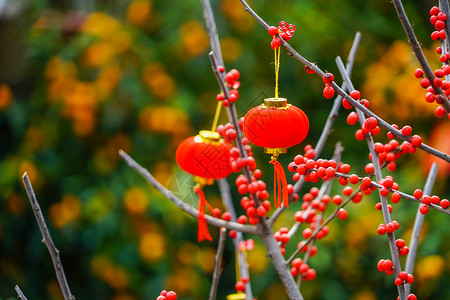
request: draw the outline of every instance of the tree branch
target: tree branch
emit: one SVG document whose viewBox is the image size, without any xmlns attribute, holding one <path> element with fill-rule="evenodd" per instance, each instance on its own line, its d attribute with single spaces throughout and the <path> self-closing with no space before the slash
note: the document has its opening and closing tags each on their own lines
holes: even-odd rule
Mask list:
<svg viewBox="0 0 450 300">
<path fill-rule="evenodd" d="M 15 290 L 19 298 L 19 299 L 23 300 L 27 300 L 26 296 L 23 293 L 18 285 L 16 285 L 15 288 Z"/>
<path fill-rule="evenodd" d="M 55 246 L 49 231 L 46 224 L 45 220 L 36 197 L 32 186 L 27 173 L 25 172 L 22 178 L 26 191 L 28 197 L 31 205 L 40 230 L 43 237 L 42 241 L 47 247 L 53 263 L 57 279 L 63 295 L 64 300 L 71 300 L 75 299 L 70 290 L 63 268 L 59 253 L 59 250 Z"/>
<path fill-rule="evenodd" d="M 418 208 L 415 219 L 413 230 L 411 237 L 409 248 L 409 252 L 407 258 L 405 267 L 405 271 L 409 274 L 413 274 L 414 263 L 417 252 L 418 244 L 422 226 L 425 215 L 421 214 Z M 424 195 L 430 195 L 438 172 L 438 167 L 436 163 L 433 163 L 428 175 L 423 191 Z M 405 287 L 406 294 L 409 294 L 411 289 L 411 284 L 406 284 Z"/>
<path fill-rule="evenodd" d="M 421 66 L 423 70 L 425 75 L 430 81 L 432 87 L 436 95 L 441 94 L 443 100 L 443 104 L 442 104 L 448 114 L 450 111 L 450 104 L 447 98 L 441 88 L 434 85 L 433 80 L 435 78 L 434 73 L 431 68 L 422 50 L 407 16 L 403 6 L 401 0 L 392 0 L 399 19 L 401 23 L 408 38 L 409 43 Z M 446 30 L 446 34 L 448 33 Z"/>
<path fill-rule="evenodd" d="M 230 192 L 230 188 L 226 178 L 224 178 L 217 181 L 219 186 L 220 194 L 221 192 L 222 201 L 226 209 L 231 215 L 231 221 L 236 222 L 237 216 L 233 203 Z M 240 278 L 246 277 L 250 279 L 250 272 L 249 274 L 248 264 L 245 256 L 242 251 L 236 251 L 239 265 Z M 243 240 L 243 236 L 241 232 L 236 232 L 236 236 L 233 240 L 234 246 L 236 250 L 239 250 L 239 245 Z M 245 292 L 247 300 L 253 300 L 252 288 L 250 280 L 246 284 Z"/>
<path fill-rule="evenodd" d="M 226 228 L 222 227 L 220 229 L 219 242 L 218 240 L 217 252 L 215 258 L 215 265 L 213 273 L 211 289 L 210 288 L 209 300 L 215 300 L 219 281 L 220 277 L 221 274 L 223 269 L 220 265 L 223 254 L 226 238 Z"/>
<path fill-rule="evenodd" d="M 163 195 L 179 208 L 183 211 L 192 216 L 197 218 L 199 213 L 198 210 L 184 202 L 167 189 L 160 183 L 154 178 L 148 170 L 144 168 L 132 158 L 123 150 L 119 150 L 120 157 L 126 162 L 128 166 L 132 168 L 140 174 L 147 182 L 153 186 Z M 219 219 L 206 214 L 205 213 L 205 218 L 208 223 L 217 227 L 225 227 L 225 228 L 242 232 L 254 234 L 258 234 L 259 232 L 258 228 L 252 225 L 244 225 L 234 222 L 230 222 Z"/>
<path fill-rule="evenodd" d="M 375 171 L 375 178 L 378 183 L 382 178 L 381 168 L 379 162 L 379 158 L 374 146 L 372 135 L 368 134 L 365 139 L 371 155 Z M 401 269 L 398 252 L 395 241 L 395 233 L 387 233 L 387 234 L 391 255 L 394 266 L 394 271 L 397 278 Z M 382 196 L 379 192 L 380 201 L 382 205 L 382 210 L 385 224 L 391 223 L 391 218 L 386 197 Z M 347 83 L 350 89 L 354 90 L 351 80 L 346 72 L 344 65 L 339 56 L 336 60 L 339 70 L 342 76 Z M 400 300 L 406 300 L 404 285 L 397 286 L 397 287 Z M 364 125 L 365 117 L 361 110 L 356 109 L 360 123 Z"/>
</svg>

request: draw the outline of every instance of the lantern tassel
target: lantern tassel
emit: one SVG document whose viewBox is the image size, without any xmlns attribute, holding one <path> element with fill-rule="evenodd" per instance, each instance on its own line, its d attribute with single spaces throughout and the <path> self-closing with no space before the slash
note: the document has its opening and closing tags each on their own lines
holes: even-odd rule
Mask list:
<svg viewBox="0 0 450 300">
<path fill-rule="evenodd" d="M 209 203 L 207 202 L 203 191 L 201 187 L 202 186 L 196 185 L 194 188 L 194 192 L 198 195 L 199 199 L 198 210 L 199 211 L 198 216 L 198 240 L 199 242 L 204 240 L 205 239 L 211 241 L 212 241 L 212 238 L 209 232 L 208 227 L 205 216 L 205 205 L 209 205 L 207 206 L 210 207 Z"/>
<path fill-rule="evenodd" d="M 288 207 L 288 201 L 287 182 L 286 177 L 283 166 L 277 161 L 276 157 L 272 156 L 272 160 L 270 162 L 274 167 L 274 203 L 276 208 L 281 207 L 281 206 L 282 201 L 284 206 Z"/>
</svg>

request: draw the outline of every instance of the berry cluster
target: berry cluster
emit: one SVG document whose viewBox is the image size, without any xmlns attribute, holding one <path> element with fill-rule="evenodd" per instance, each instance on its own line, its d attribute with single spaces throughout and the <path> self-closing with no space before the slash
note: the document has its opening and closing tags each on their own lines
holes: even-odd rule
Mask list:
<svg viewBox="0 0 450 300">
<path fill-rule="evenodd" d="M 407 255 L 409 252 L 409 247 L 407 247 L 404 240 L 402 239 L 397 239 L 396 241 L 396 245 L 399 256 Z"/>
<path fill-rule="evenodd" d="M 318 179 L 327 180 L 334 177 L 337 165 L 337 163 L 333 160 L 328 160 L 322 159 L 314 160 L 315 155 L 315 151 L 310 144 L 304 147 L 305 155 L 298 155 L 294 157 L 294 161 L 288 165 L 288 170 L 292 172 L 296 172 L 293 176 L 293 181 L 298 181 L 303 174 L 303 179 L 307 182 L 311 182 L 315 183 L 320 180 Z"/>
<path fill-rule="evenodd" d="M 218 94 L 216 97 L 218 101 L 222 101 L 222 106 L 226 107 L 230 106 L 230 103 L 234 103 L 239 97 L 239 94 L 238 89 L 240 86 L 240 82 L 238 81 L 240 77 L 240 73 L 237 69 L 233 69 L 231 70 L 225 74 L 224 78 L 227 83 L 229 88 L 230 88 L 229 94 L 229 98 L 225 100 L 225 97 L 223 93 Z M 219 66 L 218 68 L 219 72 L 223 73 L 225 72 L 225 68 L 223 66 Z"/>
<path fill-rule="evenodd" d="M 450 204 L 450 201 L 447 199 L 442 199 L 441 201 L 440 197 L 435 195 L 431 196 L 427 195 L 423 195 L 423 194 L 422 190 L 418 189 L 416 189 L 413 194 L 413 197 L 421 201 L 421 205 L 419 209 L 419 210 L 421 214 L 426 215 L 429 211 L 429 206 L 432 204 L 439 205 L 443 208 L 445 209 L 449 208 Z"/>
<path fill-rule="evenodd" d="M 173 300 L 177 299 L 177 295 L 174 291 L 170 291 L 168 292 L 165 290 L 164 289 L 156 299 L 157 300 Z"/>
<path fill-rule="evenodd" d="M 334 76 L 332 73 L 326 72 L 323 78 L 325 85 L 323 92 L 323 96 L 328 99 L 330 99 L 335 95 L 335 91 L 331 84 L 334 80 Z M 308 69 L 305 68 L 306 71 L 311 74 L 310 71 L 311 69 L 308 68 Z"/>
<path fill-rule="evenodd" d="M 303 281 L 304 280 L 311 280 L 315 279 L 316 275 L 316 273 L 315 269 L 309 267 L 309 265 L 303 262 L 302 258 L 297 258 L 292 261 L 291 274 L 294 276 L 298 276 L 298 275 L 302 276 Z"/>
<path fill-rule="evenodd" d="M 387 259 L 380 259 L 377 264 L 377 268 L 380 272 L 384 272 L 389 275 L 393 274 L 394 272 L 393 263 L 391 260 Z"/>
<path fill-rule="evenodd" d="M 277 49 L 281 46 L 281 41 L 279 37 L 286 41 L 289 41 L 292 37 L 296 29 L 296 27 L 295 26 L 284 21 L 280 21 L 278 27 L 272 26 L 268 27 L 268 32 L 273 38 L 271 42 L 271 45 L 272 49 Z"/>
<path fill-rule="evenodd" d="M 446 39 L 446 35 L 444 30 L 445 26 L 445 22 L 447 19 L 447 15 L 444 13 L 440 11 L 439 7 L 435 6 L 430 9 L 430 23 L 435 26 L 436 30 L 431 33 L 431 39 L 435 41 L 439 40 L 444 40 Z"/>
<path fill-rule="evenodd" d="M 444 77 L 450 75 L 450 66 L 448 63 L 450 60 L 449 48 L 436 47 L 436 51 L 440 56 L 440 60 L 443 64 L 441 68 L 434 70 L 434 77 L 431 83 L 430 78 L 424 77 L 424 71 L 419 68 L 415 70 L 414 74 L 416 78 L 420 79 L 420 85 L 426 90 L 425 97 L 425 101 L 429 103 L 436 102 L 439 106 L 436 108 L 435 113 L 437 117 L 444 117 L 447 113 L 442 105 L 443 101 L 446 101 L 445 96 L 450 96 L 450 82 L 446 81 Z M 435 41 L 440 40 L 446 40 L 445 27 L 445 22 L 447 19 L 447 15 L 440 11 L 439 7 L 435 6 L 430 9 L 430 21 L 436 30 L 431 33 L 431 39 Z M 435 92 L 434 87 L 441 88 L 445 95 L 437 94 Z M 448 116 L 450 119 L 450 114 Z"/>
<path fill-rule="evenodd" d="M 276 231 L 273 235 L 276 241 L 280 243 L 280 250 L 283 256 L 286 252 L 285 248 L 287 244 L 290 240 L 290 238 L 288 234 L 289 230 L 287 227 L 283 227 Z"/>
<path fill-rule="evenodd" d="M 395 285 L 399 286 L 400 285 L 407 283 L 408 284 L 412 284 L 414 281 L 414 276 L 403 271 L 402 271 L 400 272 L 399 272 L 398 276 L 394 281 Z"/>
<path fill-rule="evenodd" d="M 387 233 L 392 233 L 397 230 L 398 230 L 400 226 L 398 222 L 394 220 L 386 224 L 380 224 L 378 227 L 377 232 L 379 235 L 383 235 Z"/>
</svg>

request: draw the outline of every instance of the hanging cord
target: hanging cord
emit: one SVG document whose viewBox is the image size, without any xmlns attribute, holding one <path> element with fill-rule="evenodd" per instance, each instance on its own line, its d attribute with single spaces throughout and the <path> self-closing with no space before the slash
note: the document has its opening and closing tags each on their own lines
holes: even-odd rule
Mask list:
<svg viewBox="0 0 450 300">
<path fill-rule="evenodd" d="M 214 132 L 215 132 L 217 125 L 221 110 L 222 104 L 222 102 L 218 101 L 217 104 L 216 110 L 213 122 L 211 131 Z"/>
<path fill-rule="evenodd" d="M 196 184 L 193 189 L 196 194 L 197 192 L 197 194 L 199 198 L 198 211 L 199 211 L 198 216 L 198 240 L 199 242 L 204 240 L 205 239 L 211 241 L 212 241 L 212 238 L 209 232 L 208 227 L 205 216 L 205 206 L 206 204 L 211 211 L 213 209 L 212 208 L 206 200 L 201 184 Z"/>
<path fill-rule="evenodd" d="M 270 163 L 274 166 L 274 204 L 276 208 L 281 207 L 282 202 L 284 206 L 288 207 L 288 199 L 287 182 L 285 173 L 282 165 L 278 162 L 277 157 L 279 156 L 272 155 Z"/>
<path fill-rule="evenodd" d="M 275 67 L 275 99 L 278 99 L 278 89 L 279 75 L 280 61 L 280 57 L 281 47 L 278 47 L 274 49 L 275 63 L 274 61 Z"/>
</svg>

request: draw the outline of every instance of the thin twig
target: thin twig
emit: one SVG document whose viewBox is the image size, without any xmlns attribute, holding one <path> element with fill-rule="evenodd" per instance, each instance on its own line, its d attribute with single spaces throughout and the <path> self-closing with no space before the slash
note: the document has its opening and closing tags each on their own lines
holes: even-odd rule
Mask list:
<svg viewBox="0 0 450 300">
<path fill-rule="evenodd" d="M 432 87 L 436 95 L 440 94 L 443 100 L 443 104 L 442 104 L 448 114 L 450 111 L 450 104 L 447 98 L 441 88 L 434 85 L 433 80 L 435 77 L 433 72 L 422 50 L 412 27 L 407 16 L 403 6 L 401 0 L 392 0 L 399 19 L 403 27 L 408 38 L 409 43 L 421 66 L 423 70 L 425 75 L 430 81 Z"/>
<path fill-rule="evenodd" d="M 220 277 L 221 274 L 223 269 L 220 265 L 223 254 L 226 238 L 226 228 L 222 227 L 220 230 L 219 241 L 218 240 L 217 252 L 214 260 L 215 264 L 213 274 L 211 287 L 209 296 L 209 300 L 215 300 L 219 281 Z"/>
<path fill-rule="evenodd" d="M 15 290 L 19 298 L 19 299 L 23 300 L 27 300 L 26 296 L 23 293 L 18 285 L 16 285 L 15 288 Z"/>
<path fill-rule="evenodd" d="M 222 65 L 224 64 L 222 55 L 221 50 L 219 37 L 217 27 L 215 21 L 214 14 L 209 0 L 201 0 L 202 6 L 203 6 L 204 16 L 205 21 L 208 31 L 210 42 L 211 49 L 215 54 L 219 64 Z"/>
<path fill-rule="evenodd" d="M 287 259 L 287 263 L 291 265 L 292 262 L 301 251 L 308 245 L 321 229 L 322 229 L 331 221 L 335 218 L 336 218 L 338 213 L 340 209 L 346 206 L 356 195 L 362 189 L 358 188 L 348 197 L 348 198 L 339 205 L 336 208 L 332 214 L 322 223 L 320 227 L 317 227 L 312 235 L 305 242 L 301 247 L 297 248 L 291 256 Z"/>
<path fill-rule="evenodd" d="M 137 171 L 147 182 L 153 186 L 163 195 L 173 203 L 179 208 L 193 217 L 197 218 L 199 213 L 197 209 L 186 203 L 177 197 L 154 178 L 148 170 L 144 168 L 132 158 L 123 150 L 118 150 L 121 157 L 127 164 L 130 167 Z M 259 232 L 257 227 L 252 225 L 244 225 L 234 222 L 225 221 L 205 214 L 205 218 L 208 223 L 217 227 L 224 227 L 228 229 L 248 233 L 256 234 Z"/>
<path fill-rule="evenodd" d="M 63 268 L 59 253 L 59 250 L 55 246 L 49 231 L 47 227 L 46 223 L 35 194 L 27 173 L 25 172 L 22 178 L 26 191 L 28 197 L 31 205 L 40 230 L 43 237 L 42 241 L 47 247 L 53 263 L 57 279 L 63 295 L 64 300 L 71 300 L 75 299 L 70 290 Z"/>
<path fill-rule="evenodd" d="M 417 252 L 418 244 L 422 226 L 425 215 L 422 214 L 418 208 L 415 219 L 413 230 L 411 237 L 409 248 L 409 252 L 407 258 L 405 267 L 405 271 L 409 274 L 413 274 L 414 263 Z M 438 171 L 438 167 L 436 163 L 433 163 L 428 175 L 423 191 L 424 195 L 431 195 L 432 190 Z M 405 287 L 406 294 L 409 294 L 411 289 L 411 284 L 406 284 Z"/>
<path fill-rule="evenodd" d="M 335 92 L 340 95 L 344 98 L 348 100 L 354 107 L 361 111 L 366 115 L 376 118 L 380 127 L 392 132 L 397 137 L 410 143 L 411 138 L 402 134 L 401 131 L 395 128 L 389 124 L 377 115 L 368 109 L 362 104 L 350 97 L 348 93 L 346 92 L 333 81 L 330 85 L 334 88 Z M 283 46 L 290 52 L 292 57 L 298 60 L 311 69 L 318 75 L 323 78 L 326 73 L 315 64 L 310 62 L 296 51 L 296 50 L 280 37 Z M 433 148 L 423 143 L 417 148 L 418 148 L 443 160 L 450 163 L 450 155 Z M 244 0 L 240 0 L 246 10 L 261 24 L 267 29 L 268 25 L 256 14 Z"/>
<path fill-rule="evenodd" d="M 237 222 L 237 215 L 232 200 L 230 191 L 230 187 L 225 177 L 224 179 L 217 180 L 222 200 L 226 210 L 231 214 L 231 221 Z M 250 274 L 248 267 L 248 263 L 246 257 L 242 251 L 236 251 L 239 264 L 239 270 L 240 274 L 239 278 L 245 277 L 250 279 Z M 243 240 L 243 236 L 241 232 L 236 232 L 236 236 L 233 240 L 234 246 L 236 250 L 239 250 L 239 245 Z M 253 296 L 251 284 L 250 280 L 246 284 L 245 292 L 247 300 L 253 300 Z"/>
<path fill-rule="evenodd" d="M 379 182 L 382 178 L 381 167 L 380 167 L 378 154 L 375 150 L 374 143 L 372 135 L 368 134 L 365 139 L 370 153 L 372 157 L 372 161 L 374 166 L 375 174 L 376 181 Z M 391 255 L 392 260 L 394 265 L 394 271 L 397 278 L 401 268 L 399 258 L 399 253 L 398 253 L 395 241 L 395 236 L 394 232 L 387 234 Z M 386 224 L 391 223 L 391 218 L 386 197 L 379 193 L 380 201 L 382 205 L 382 211 L 385 223 Z M 336 60 L 339 70 L 342 76 L 347 83 L 350 89 L 354 90 L 351 80 L 346 72 L 344 65 L 339 56 Z M 406 300 L 404 284 L 397 286 L 397 287 L 400 300 Z M 365 118 L 364 114 L 358 108 L 356 109 L 358 116 L 358 118 L 361 124 L 364 124 Z"/>
<path fill-rule="evenodd" d="M 404 192 L 398 191 L 400 190 L 395 190 L 389 187 L 389 191 L 393 193 L 397 193 L 403 198 L 414 201 L 420 203 L 421 203 L 421 200 L 416 198 L 413 196 Z M 434 209 L 447 214 L 448 215 L 450 215 L 450 210 L 442 208 L 441 206 L 433 203 L 432 203 L 428 206 Z M 371 185 L 376 187 L 379 189 L 385 188 L 384 186 L 375 181 L 371 181 Z M 352 175 L 348 174 L 344 174 L 336 171 L 335 176 L 338 177 L 343 177 L 348 178 Z M 362 177 L 359 177 L 360 182 L 362 179 Z M 317 170 L 315 169 L 311 169 L 315 171 Z"/>
</svg>

